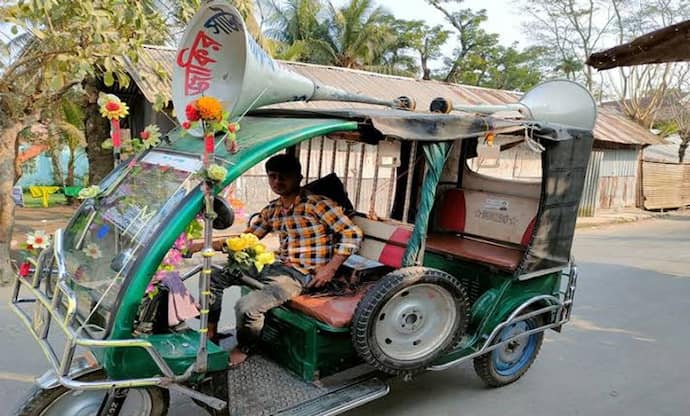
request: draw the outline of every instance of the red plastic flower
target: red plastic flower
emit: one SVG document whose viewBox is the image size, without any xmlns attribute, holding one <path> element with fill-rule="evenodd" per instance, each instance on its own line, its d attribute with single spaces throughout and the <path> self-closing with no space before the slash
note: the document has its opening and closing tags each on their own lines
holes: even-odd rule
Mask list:
<svg viewBox="0 0 690 416">
<path fill-rule="evenodd" d="M 19 276 L 24 277 L 28 276 L 30 273 L 30 264 L 29 262 L 25 262 L 21 264 L 19 268 Z"/>
<path fill-rule="evenodd" d="M 112 102 L 110 102 L 106 103 L 105 108 L 107 110 L 113 112 L 120 110 L 121 107 L 120 107 L 119 103 L 110 101 Z"/>
<path fill-rule="evenodd" d="M 235 123 L 232 123 L 228 125 L 228 131 L 231 133 L 236 133 L 237 129 L 237 127 Z"/>
<path fill-rule="evenodd" d="M 182 127 L 186 130 L 190 129 L 191 127 L 191 122 L 187 121 L 183 121 L 185 122 L 182 122 Z"/>
<path fill-rule="evenodd" d="M 194 104 L 195 103 L 191 103 L 186 106 L 185 111 L 186 118 L 190 121 L 198 121 L 201 117 L 200 113 L 198 109 Z"/>
</svg>

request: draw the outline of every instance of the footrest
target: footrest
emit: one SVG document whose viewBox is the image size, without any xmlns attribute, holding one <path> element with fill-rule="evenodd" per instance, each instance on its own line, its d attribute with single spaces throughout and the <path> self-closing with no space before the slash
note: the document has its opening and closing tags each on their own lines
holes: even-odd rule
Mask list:
<svg viewBox="0 0 690 416">
<path fill-rule="evenodd" d="M 277 413 L 276 416 L 314 416 L 326 414 L 331 415 L 336 415 L 347 411 L 384 396 L 389 392 L 389 386 L 382 381 L 376 378 L 372 378 L 361 382 L 327 394 L 303 403 L 287 410 Z"/>
</svg>

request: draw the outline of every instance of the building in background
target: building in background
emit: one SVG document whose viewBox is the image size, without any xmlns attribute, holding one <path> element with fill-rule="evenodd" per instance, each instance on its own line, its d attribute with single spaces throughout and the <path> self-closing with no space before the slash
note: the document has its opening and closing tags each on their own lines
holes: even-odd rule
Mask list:
<svg viewBox="0 0 690 416">
<path fill-rule="evenodd" d="M 608 109 L 600 109 L 597 123 L 594 130 L 595 148 L 588 171 L 586 186 L 579 215 L 592 216 L 599 209 L 612 209 L 641 206 L 641 156 L 643 148 L 650 145 L 662 143 L 661 139 L 619 113 Z M 350 92 L 363 94 L 382 99 L 390 99 L 402 95 L 414 97 L 419 111 L 426 111 L 434 98 L 442 96 L 458 103 L 473 104 L 501 104 L 518 102 L 520 95 L 514 92 L 386 75 L 342 68 L 291 62 L 282 62 L 289 68 L 315 81 L 340 88 Z M 126 91 L 114 91 L 131 106 L 129 125 L 134 136 L 148 124 L 156 122 L 164 133 L 176 125 L 170 106 L 163 112 L 156 112 L 150 103 L 154 102 L 162 95 L 170 96 L 171 81 L 163 81 L 156 75 L 159 70 L 171 75 L 175 56 L 175 49 L 152 46 L 144 48 L 143 55 L 136 64 L 129 64 L 129 71 L 134 81 Z M 386 194 L 391 190 L 380 188 L 388 180 L 393 187 L 394 179 L 377 177 L 377 186 L 373 186 L 375 169 L 368 165 L 375 162 L 376 157 L 365 157 L 365 163 L 359 168 L 358 162 L 348 165 L 354 175 L 372 183 L 372 188 L 365 190 L 347 189 L 368 196 L 372 193 Z M 369 104 L 320 101 L 277 104 L 271 107 L 312 110 L 322 110 L 365 107 Z M 527 165 L 539 159 L 538 153 L 521 152 L 517 149 L 511 154 L 502 155 L 503 161 L 518 157 L 526 159 L 520 162 L 521 168 L 510 168 L 517 175 L 529 175 Z M 246 189 L 254 193 L 257 188 L 268 189 L 257 183 L 238 185 L 236 197 L 245 196 L 249 206 L 259 203 L 252 200 L 261 198 L 263 203 L 268 195 L 240 195 Z M 347 156 L 335 156 L 339 163 L 356 159 L 357 155 L 348 152 Z M 369 197 L 361 199 L 360 209 L 367 213 Z M 322 172 L 312 172 L 316 167 L 311 164 L 307 177 L 318 177 Z M 323 147 L 328 151 L 328 145 L 314 145 L 310 152 L 321 152 Z M 258 170 L 247 172 L 247 177 L 254 175 L 257 181 L 263 173 Z M 376 203 L 377 209 L 384 204 Z M 367 172 L 371 172 L 371 178 L 367 177 Z M 349 149 L 356 153 L 359 149 Z"/>
</svg>

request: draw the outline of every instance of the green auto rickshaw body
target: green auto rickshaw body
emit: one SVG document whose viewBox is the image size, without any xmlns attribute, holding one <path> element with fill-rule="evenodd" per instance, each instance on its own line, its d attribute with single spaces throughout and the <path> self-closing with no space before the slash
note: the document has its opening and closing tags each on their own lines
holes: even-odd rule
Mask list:
<svg viewBox="0 0 690 416">
<path fill-rule="evenodd" d="M 542 153 L 543 175 L 540 204 L 533 235 L 519 268 L 513 273 L 428 251 L 421 261 L 424 266 L 445 271 L 458 278 L 478 295 L 472 299 L 471 322 L 467 335 L 458 346 L 437 361 L 441 366 L 480 351 L 496 328 L 519 307 L 532 299 L 538 299 L 534 306 L 550 306 L 562 293 L 562 275 L 569 262 L 576 212 L 592 141 L 591 133 L 557 126 L 531 124 L 532 133 L 537 132 L 547 150 Z M 227 176 L 216 192 L 231 183 L 246 171 L 268 157 L 312 138 L 338 132 L 363 132 L 375 141 L 387 137 L 422 142 L 427 165 L 416 213 L 414 230 L 402 266 L 419 264 L 418 253 L 425 236 L 440 175 L 452 141 L 464 138 L 462 164 L 485 132 L 501 129 L 525 131 L 519 122 L 509 123 L 497 120 L 388 111 L 374 112 L 348 110 L 340 112 L 310 114 L 303 112 L 261 112 L 245 118 L 237 137 L 241 149 L 235 154 L 226 153 L 222 137 L 216 137 L 216 161 L 228 168 Z M 335 328 L 284 306 L 269 313 L 263 339 L 273 345 L 271 356 L 306 380 L 334 373 L 357 363 L 358 359 L 353 349 L 347 328 Z M 186 197 L 172 216 L 165 221 L 148 245 L 146 253 L 136 260 L 119 296 L 115 314 L 110 325 L 108 339 L 130 339 L 138 308 L 150 279 L 175 239 L 202 208 L 203 192 L 198 188 Z M 94 351 L 111 379 L 150 377 L 161 372 L 146 351 L 135 348 L 108 348 Z M 195 331 L 146 336 L 176 373 L 181 374 L 195 362 L 198 339 Z M 203 141 L 177 130 L 169 134 L 169 141 L 157 150 L 200 156 L 203 152 Z M 226 369 L 227 353 L 209 342 L 209 372 Z M 166 354 L 166 345 L 186 346 L 172 354 Z M 535 278 L 523 279 L 530 273 L 535 273 Z"/>
</svg>

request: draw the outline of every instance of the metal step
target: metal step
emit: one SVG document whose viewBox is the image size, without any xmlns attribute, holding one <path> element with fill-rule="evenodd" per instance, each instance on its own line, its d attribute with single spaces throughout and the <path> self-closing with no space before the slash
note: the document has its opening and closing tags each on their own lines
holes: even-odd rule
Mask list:
<svg viewBox="0 0 690 416">
<path fill-rule="evenodd" d="M 329 416 L 341 413 L 383 396 L 389 392 L 389 386 L 375 376 L 373 369 L 357 368 L 335 375 L 316 383 L 305 382 L 274 362 L 260 355 L 253 355 L 244 363 L 238 367 L 227 371 L 228 414 L 234 416 Z"/>
<path fill-rule="evenodd" d="M 389 391 L 389 385 L 375 377 L 361 382 L 327 394 L 276 414 L 276 416 L 334 416 L 355 408 L 386 395 Z"/>
</svg>

